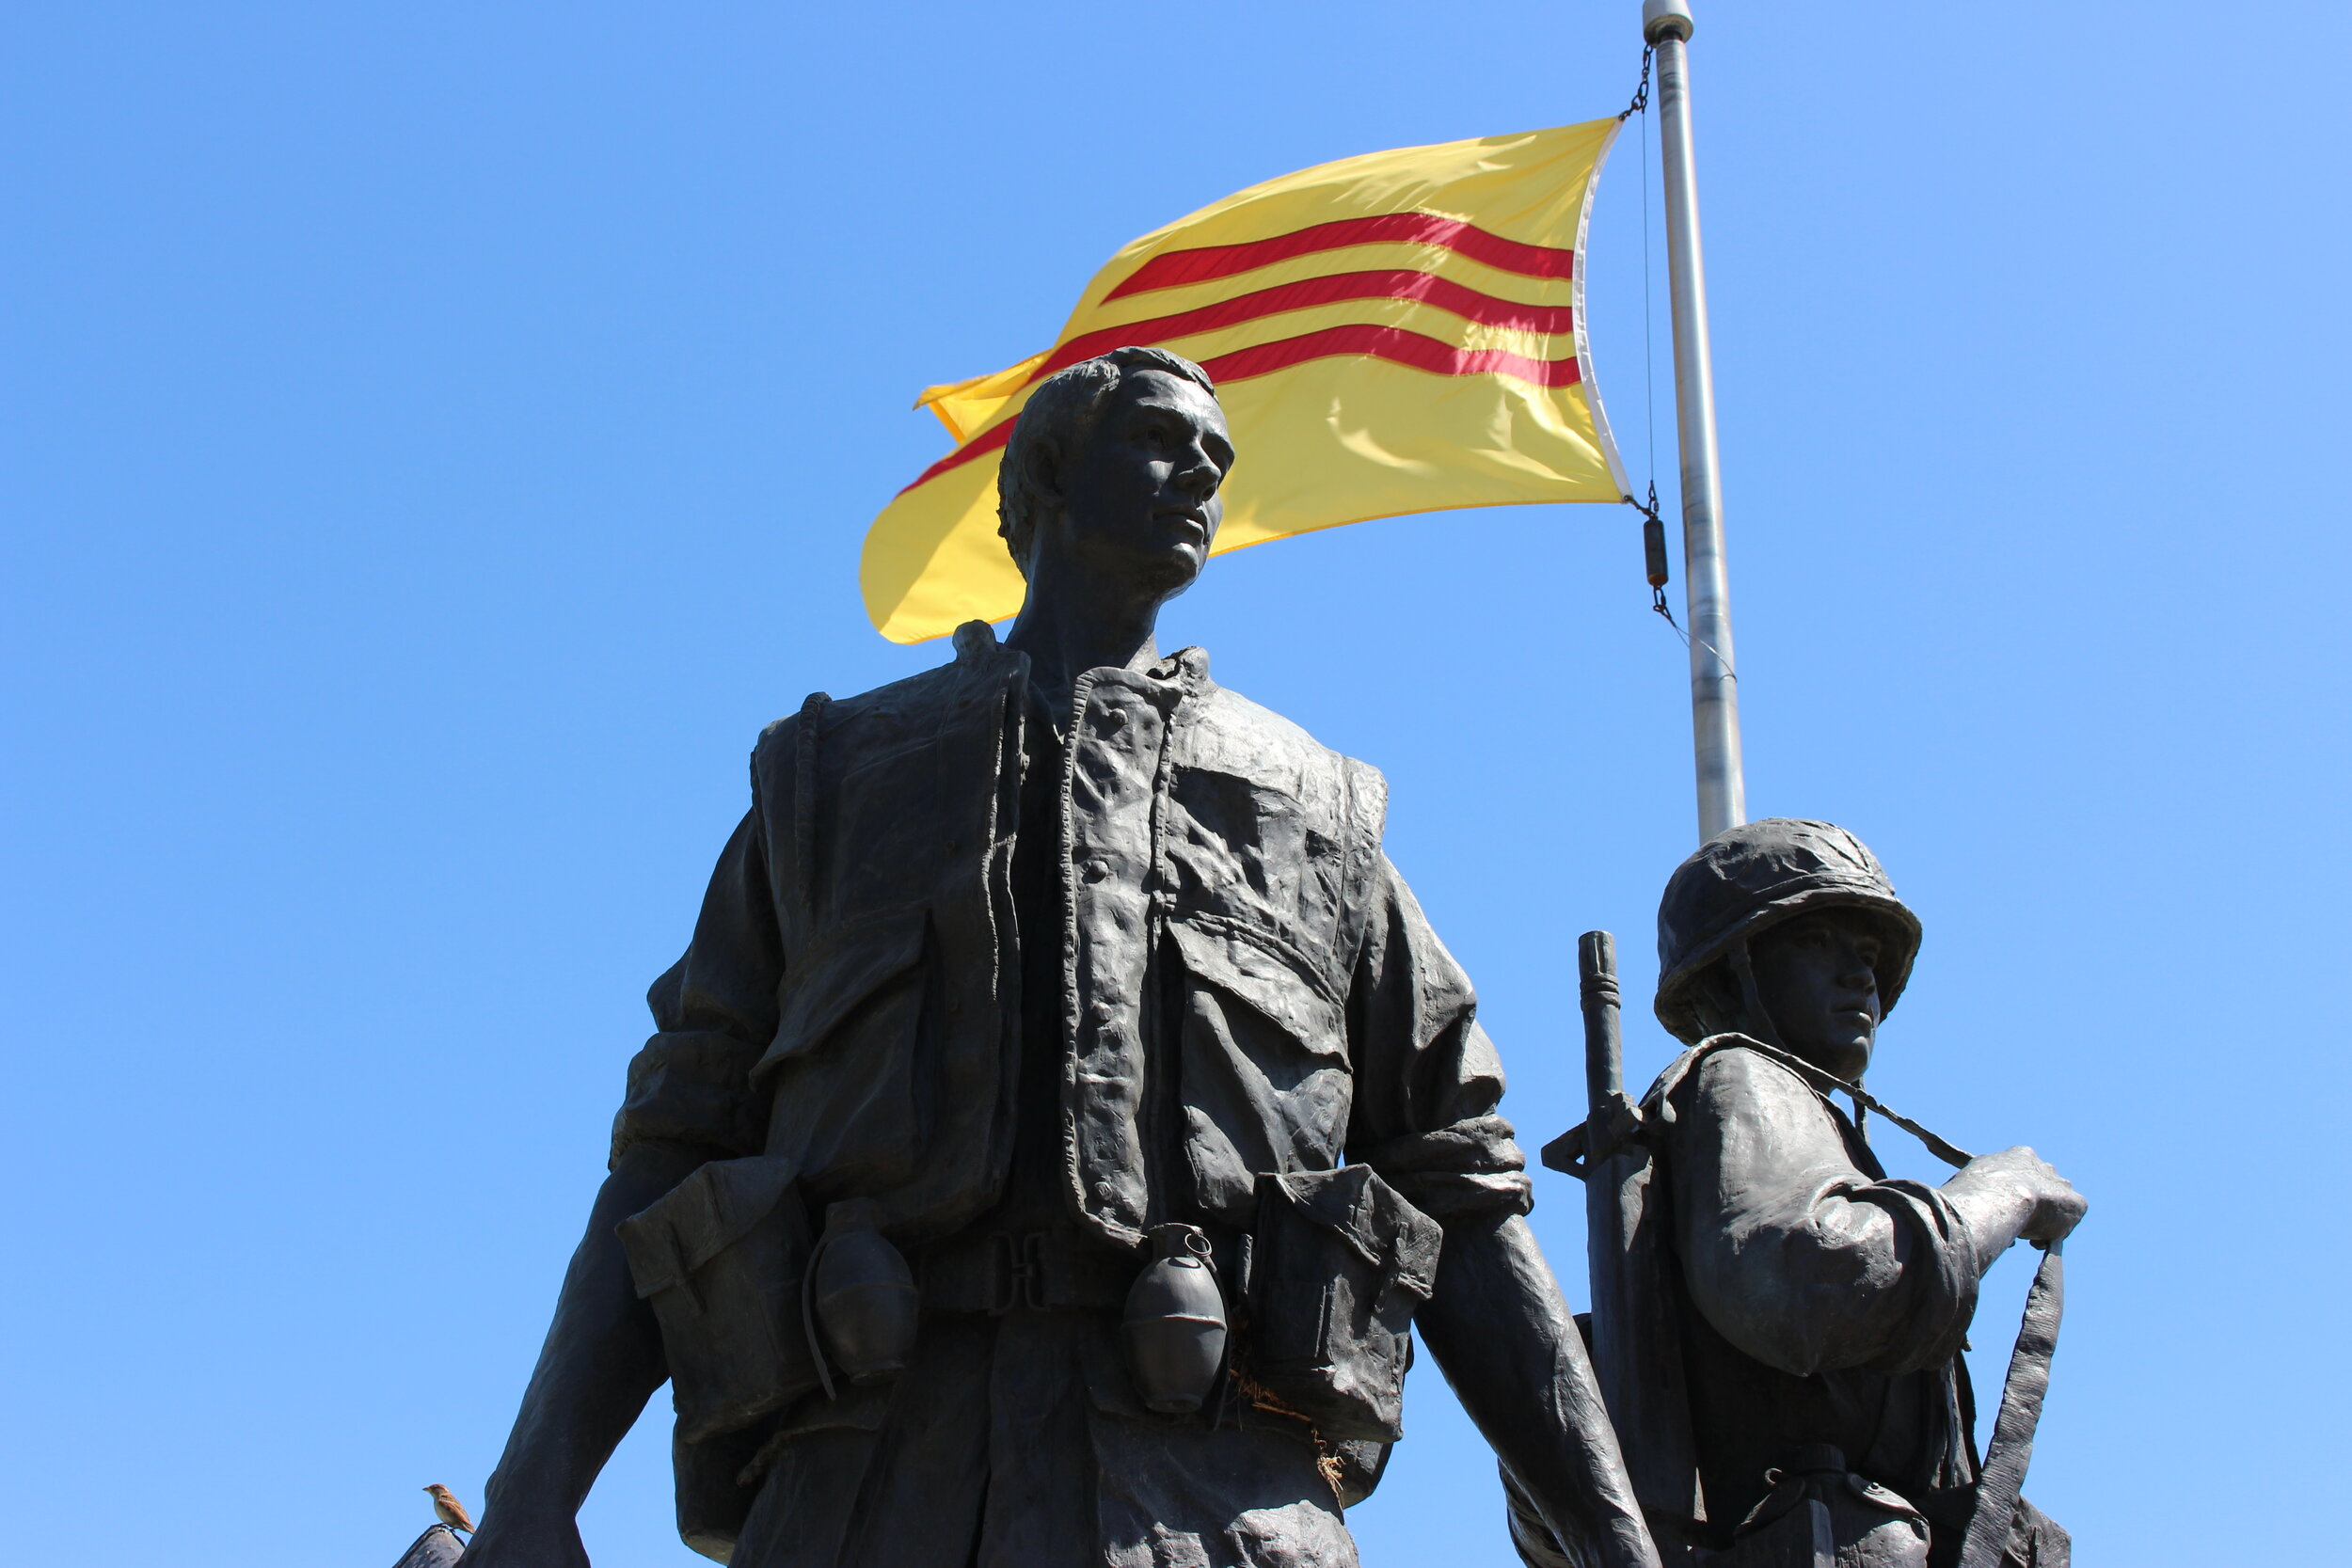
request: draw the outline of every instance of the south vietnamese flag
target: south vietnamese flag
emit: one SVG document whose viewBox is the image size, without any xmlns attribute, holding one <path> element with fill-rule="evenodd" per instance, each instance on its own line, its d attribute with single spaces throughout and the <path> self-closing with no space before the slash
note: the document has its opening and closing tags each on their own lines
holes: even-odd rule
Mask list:
<svg viewBox="0 0 2352 1568">
<path fill-rule="evenodd" d="M 922 393 L 957 444 L 883 508 L 866 539 L 860 576 L 867 612 L 883 636 L 905 643 L 943 635 L 968 619 L 1010 616 L 1022 602 L 1023 582 L 995 531 L 997 459 L 1030 388 L 1057 370 L 1121 345 L 1161 346 L 1200 362 L 1216 383 L 1239 452 L 1215 553 L 1368 518 L 1432 510 L 1530 502 L 1621 500 L 1629 489 L 1592 382 L 1583 317 L 1583 245 L 1596 178 L 1620 123 L 1611 120 L 1361 155 L 1280 177 L 1220 200 L 1123 247 L 1094 277 L 1051 348 L 1001 372 Z"/>
</svg>

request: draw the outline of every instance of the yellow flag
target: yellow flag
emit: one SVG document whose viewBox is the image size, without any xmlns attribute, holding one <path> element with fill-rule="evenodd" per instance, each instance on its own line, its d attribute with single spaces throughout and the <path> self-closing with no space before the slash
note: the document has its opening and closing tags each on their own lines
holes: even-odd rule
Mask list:
<svg viewBox="0 0 2352 1568">
<path fill-rule="evenodd" d="M 904 643 L 940 636 L 968 619 L 1001 619 L 1020 608 L 1024 584 L 995 531 L 997 460 L 1028 391 L 1055 371 L 1122 345 L 1161 346 L 1200 362 L 1215 382 L 1239 453 L 1214 553 L 1369 518 L 1440 509 L 1532 502 L 1620 500 L 1629 487 L 1591 380 L 1583 314 L 1583 248 L 1595 181 L 1620 122 L 1610 120 L 1362 155 L 1287 175 L 1229 197 L 1126 245 L 1093 277 L 1051 349 L 988 376 L 927 389 L 916 404 L 932 409 L 958 445 L 898 495 L 870 526 L 860 569 L 866 610 L 882 635 Z"/>
</svg>

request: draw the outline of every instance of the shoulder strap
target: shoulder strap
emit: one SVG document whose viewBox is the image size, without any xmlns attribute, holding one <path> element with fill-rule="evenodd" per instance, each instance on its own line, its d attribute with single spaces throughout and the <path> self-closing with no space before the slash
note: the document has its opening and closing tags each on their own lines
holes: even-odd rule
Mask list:
<svg viewBox="0 0 2352 1568">
<path fill-rule="evenodd" d="M 2036 1273 L 2009 1370 L 1986 1461 L 1979 1479 L 1975 1507 L 1963 1541 L 1958 1568 L 1999 1568 L 2007 1547 L 2044 1397 L 2063 1307 L 2063 1263 L 2059 1243 L 2049 1244 Z"/>
<path fill-rule="evenodd" d="M 1839 1078 L 1792 1053 L 1750 1037 L 1742 1037 L 1725 1043 L 1737 1043 L 1790 1070 L 1820 1092 L 1834 1090 L 1847 1094 L 1858 1103 L 1918 1138 L 1932 1154 L 1956 1168 L 1968 1164 L 1972 1156 L 1918 1123 L 1903 1116 L 1867 1092 L 1860 1085 Z"/>
</svg>

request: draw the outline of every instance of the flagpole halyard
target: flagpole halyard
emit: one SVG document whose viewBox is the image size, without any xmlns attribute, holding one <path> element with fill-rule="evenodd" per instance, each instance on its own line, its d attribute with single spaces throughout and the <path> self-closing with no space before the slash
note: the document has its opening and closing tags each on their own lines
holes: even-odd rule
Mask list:
<svg viewBox="0 0 2352 1568">
<path fill-rule="evenodd" d="M 1689 627 L 1694 760 L 1701 842 L 1745 821 L 1744 784 L 1724 540 L 1715 406 L 1691 131 L 1686 47 L 1693 26 L 1687 0 L 1644 0 L 1645 40 L 1655 49 L 1684 529 L 1686 615 Z"/>
</svg>

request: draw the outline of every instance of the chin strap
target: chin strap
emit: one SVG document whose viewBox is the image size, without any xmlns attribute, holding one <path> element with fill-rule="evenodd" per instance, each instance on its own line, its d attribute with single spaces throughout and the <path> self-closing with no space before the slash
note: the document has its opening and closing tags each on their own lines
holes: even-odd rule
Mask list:
<svg viewBox="0 0 2352 1568">
<path fill-rule="evenodd" d="M 1746 941 L 1733 942 L 1724 956 L 1741 988 L 1742 1018 L 1740 1032 L 1781 1051 L 1787 1048 L 1762 999 Z"/>
</svg>

